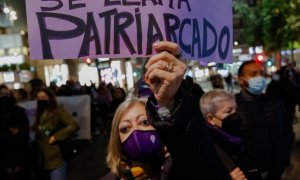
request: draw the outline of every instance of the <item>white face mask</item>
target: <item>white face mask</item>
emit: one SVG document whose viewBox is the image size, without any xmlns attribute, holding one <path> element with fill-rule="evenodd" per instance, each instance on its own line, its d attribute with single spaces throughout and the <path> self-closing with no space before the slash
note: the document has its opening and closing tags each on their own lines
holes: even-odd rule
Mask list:
<svg viewBox="0 0 300 180">
<path fill-rule="evenodd" d="M 248 87 L 247 89 L 250 93 L 258 95 L 262 94 L 266 86 L 266 81 L 264 77 L 262 76 L 257 76 L 259 77 L 250 78 L 248 81 Z"/>
</svg>

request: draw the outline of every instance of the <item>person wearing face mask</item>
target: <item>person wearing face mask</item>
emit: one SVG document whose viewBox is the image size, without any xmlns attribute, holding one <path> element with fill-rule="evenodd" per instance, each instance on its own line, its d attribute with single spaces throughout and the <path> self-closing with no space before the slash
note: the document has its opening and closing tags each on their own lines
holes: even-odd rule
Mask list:
<svg viewBox="0 0 300 180">
<path fill-rule="evenodd" d="M 117 109 L 112 122 L 112 128 L 108 147 L 107 164 L 110 169 L 110 173 L 103 177 L 102 180 L 109 179 L 150 179 L 154 178 L 159 179 L 162 177 L 166 176 L 170 165 L 172 161 L 169 156 L 157 132 L 149 122 L 147 118 L 145 107 L 146 105 L 146 99 L 131 99 L 122 103 Z"/>
<path fill-rule="evenodd" d="M 244 172 L 248 179 L 268 179 L 272 180 L 281 179 L 281 175 L 285 169 L 288 153 L 287 154 L 288 129 L 287 116 L 285 107 L 277 100 L 263 93 L 266 86 L 266 81 L 264 77 L 264 70 L 262 64 L 255 61 L 247 61 L 241 65 L 238 71 L 238 78 L 241 88 L 241 92 L 235 95 L 237 107 L 236 113 L 237 113 L 241 122 L 240 133 L 244 143 L 244 150 L 242 155 L 244 164 L 243 165 Z"/>
<path fill-rule="evenodd" d="M 36 119 L 33 128 L 36 134 L 37 150 L 37 165 L 39 169 L 39 175 L 38 179 L 46 179 L 50 178 L 52 180 L 66 180 L 66 161 L 63 156 L 62 151 L 58 143 L 68 138 L 71 138 L 78 129 L 78 123 L 74 119 L 71 114 L 62 107 L 58 105 L 54 94 L 50 88 L 42 88 L 37 91 L 36 97 L 37 101 L 37 106 Z"/>
<path fill-rule="evenodd" d="M 0 175 L 1 179 L 5 180 L 12 179 L 21 179 L 28 180 L 30 179 L 29 166 L 29 158 L 28 160 L 29 152 L 29 121 L 26 114 L 24 109 L 16 105 L 15 99 L 8 87 L 4 85 L 0 85 Z"/>
<path fill-rule="evenodd" d="M 159 179 L 204 179 L 225 180 L 230 179 L 229 174 L 217 154 L 212 140 L 207 128 L 204 123 L 199 109 L 182 87 L 182 81 L 186 70 L 186 66 L 184 62 L 180 60 L 180 51 L 179 46 L 175 43 L 165 41 L 161 41 L 152 45 L 157 54 L 153 55 L 145 65 L 146 71 L 144 75 L 144 79 L 153 93 L 148 99 L 146 105 L 126 106 L 122 103 L 116 112 L 112 125 L 112 129 L 109 143 L 107 161 L 111 172 L 104 177 L 106 179 L 150 179 L 154 180 Z"/>
<path fill-rule="evenodd" d="M 294 142 L 295 133 L 294 133 L 293 129 L 293 125 L 295 118 L 295 113 L 296 105 L 299 104 L 300 93 L 299 92 L 299 87 L 296 86 L 291 82 L 287 68 L 288 67 L 281 67 L 281 69 L 276 72 L 272 75 L 272 81 L 268 84 L 267 88 L 266 93 L 267 94 L 276 98 L 283 103 L 287 111 L 288 119 L 288 123 L 289 131 L 286 132 L 289 134 L 289 153 L 291 154 Z M 288 160 L 287 165 L 290 165 L 290 160 Z"/>
<path fill-rule="evenodd" d="M 207 126 L 208 126 L 213 138 L 215 144 L 219 147 L 220 151 L 224 152 L 226 157 L 229 157 L 230 161 L 233 165 L 227 167 L 229 171 L 230 175 L 233 180 L 245 180 L 246 178 L 242 170 L 238 167 L 240 163 L 239 161 L 239 157 L 242 150 L 242 139 L 239 137 L 231 134 L 227 132 L 223 129 L 223 123 L 227 121 L 227 119 L 234 115 L 236 107 L 236 104 L 234 96 L 222 89 L 214 89 L 204 94 L 201 98 L 199 105 L 204 118 L 207 122 Z M 221 158 L 222 157 L 220 153 Z"/>
</svg>

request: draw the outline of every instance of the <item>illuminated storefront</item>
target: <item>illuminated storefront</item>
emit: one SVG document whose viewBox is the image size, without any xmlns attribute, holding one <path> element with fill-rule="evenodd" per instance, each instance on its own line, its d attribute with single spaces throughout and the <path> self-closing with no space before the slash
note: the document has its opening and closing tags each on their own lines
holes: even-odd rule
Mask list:
<svg viewBox="0 0 300 180">
<path fill-rule="evenodd" d="M 46 85 L 49 86 L 51 82 L 55 82 L 57 86 L 60 86 L 66 83 L 66 82 L 69 78 L 69 74 L 68 67 L 66 64 L 57 65 L 56 63 L 56 65 L 52 65 L 44 66 L 45 80 Z"/>
<path fill-rule="evenodd" d="M 31 79 L 33 78 L 33 74 L 29 71 L 30 69 L 29 64 L 28 66 L 25 62 L 25 58 L 28 54 L 28 50 L 27 48 L 23 46 L 23 42 L 21 34 L 3 34 L 5 35 L 0 35 L 0 84 L 6 84 L 9 88 L 14 89 L 18 89 L 23 88 L 25 83 L 26 83 Z"/>
</svg>

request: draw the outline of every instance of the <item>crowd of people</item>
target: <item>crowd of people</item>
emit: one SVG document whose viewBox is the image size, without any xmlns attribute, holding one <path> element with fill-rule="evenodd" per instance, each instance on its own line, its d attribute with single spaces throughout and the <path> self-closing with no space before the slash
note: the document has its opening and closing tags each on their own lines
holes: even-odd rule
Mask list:
<svg viewBox="0 0 300 180">
<path fill-rule="evenodd" d="M 264 67 L 261 63 L 254 61 L 244 62 L 240 67 L 236 76 L 240 87 L 240 93 L 233 94 L 231 86 L 225 91 L 223 84 L 217 83 L 212 90 L 206 92 L 190 77 L 185 75 L 187 66 L 181 56 L 181 52 L 177 44 L 165 41 L 161 41 L 152 46 L 158 53 L 152 56 L 145 65 L 144 76 L 137 84 L 136 97 L 128 98 L 124 89 L 101 83 L 98 88 L 93 84 L 89 86 L 81 86 L 69 80 L 63 87 L 58 87 L 53 83 L 48 87 L 33 88 L 35 92 L 30 95 L 36 99 L 37 107 L 35 122 L 33 126 L 29 128 L 29 122 L 24 110 L 16 105 L 16 100 L 10 90 L 4 85 L 0 85 L 0 151 L 0 172 L 1 179 L 17 179 L 65 180 L 68 160 L 65 156 L 60 142 L 72 138 L 80 128 L 70 113 L 57 103 L 56 96 L 66 96 L 88 94 L 91 98 L 91 125 L 93 134 L 105 129 L 110 135 L 107 152 L 107 165 L 110 171 L 101 179 L 205 179 L 224 180 L 228 179 L 239 180 L 280 180 L 286 169 L 291 165 L 290 158 L 294 141 L 294 134 L 292 126 L 295 119 L 295 107 L 300 104 L 300 74 L 291 66 L 283 67 L 272 76 L 272 81 L 267 85 Z M 29 144 L 29 131 L 35 132 L 35 143 Z M 232 76 L 225 81 L 232 85 Z M 30 167 L 34 167 L 34 176 Z"/>
<path fill-rule="evenodd" d="M 34 80 L 31 88 L 34 92 L 28 92 L 23 89 L 15 91 L 11 90 L 5 85 L 0 85 L 0 175 L 0 179 L 7 180 L 65 180 L 67 177 L 67 166 L 70 159 L 70 143 L 76 136 L 80 127 L 78 123 L 71 112 L 57 102 L 56 97 L 63 96 L 90 95 L 91 102 L 91 129 L 93 134 L 97 134 L 100 131 L 110 131 L 110 118 L 120 103 L 124 101 L 126 97 L 125 90 L 119 87 L 115 87 L 110 84 L 101 83 L 97 89 L 93 83 L 91 86 L 80 86 L 72 81 L 67 81 L 65 86 L 57 87 L 53 82 L 48 88 L 44 83 L 39 80 Z M 24 108 L 21 107 L 16 103 L 28 100 L 35 100 L 37 106 L 33 124 L 31 124 Z M 34 134 L 33 140 L 29 135 Z"/>
</svg>

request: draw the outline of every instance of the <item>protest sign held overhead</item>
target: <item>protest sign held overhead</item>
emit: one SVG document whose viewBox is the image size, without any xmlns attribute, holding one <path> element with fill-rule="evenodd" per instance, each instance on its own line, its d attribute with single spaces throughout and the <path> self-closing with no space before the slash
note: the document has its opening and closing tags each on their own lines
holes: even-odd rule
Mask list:
<svg viewBox="0 0 300 180">
<path fill-rule="evenodd" d="M 200 60 L 204 62 L 213 61 L 223 63 L 227 63 L 232 61 L 232 46 L 233 42 L 232 31 L 232 0 L 168 0 L 26 0 L 29 35 L 30 51 L 32 59 L 56 59 L 109 57 L 114 58 L 145 57 L 149 57 L 155 53 L 151 45 L 158 41 L 166 40 L 178 43 L 180 45 L 184 58 L 191 59 Z"/>
</svg>

